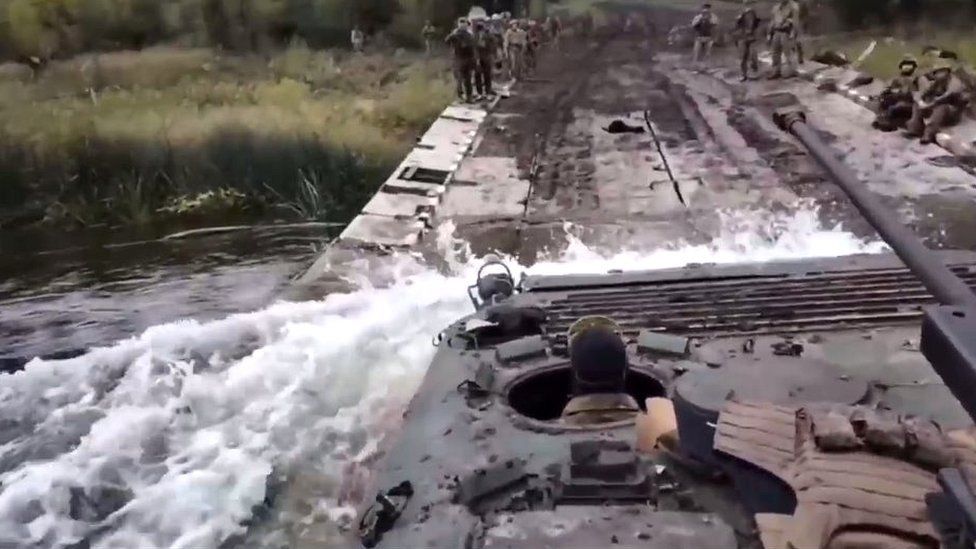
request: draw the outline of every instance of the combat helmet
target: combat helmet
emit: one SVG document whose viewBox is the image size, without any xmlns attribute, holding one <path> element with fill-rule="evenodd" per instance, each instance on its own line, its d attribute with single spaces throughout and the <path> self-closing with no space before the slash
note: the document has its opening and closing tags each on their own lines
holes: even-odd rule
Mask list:
<svg viewBox="0 0 976 549">
<path fill-rule="evenodd" d="M 954 68 L 953 64 L 946 60 L 941 59 L 935 63 L 932 68 L 929 72 L 929 74 L 934 74 L 945 71 L 951 73 Z"/>
<path fill-rule="evenodd" d="M 917 67 L 919 63 L 917 59 L 914 55 L 910 54 L 905 54 L 901 59 L 898 66 L 900 67 L 906 65 L 913 65 Z"/>
</svg>

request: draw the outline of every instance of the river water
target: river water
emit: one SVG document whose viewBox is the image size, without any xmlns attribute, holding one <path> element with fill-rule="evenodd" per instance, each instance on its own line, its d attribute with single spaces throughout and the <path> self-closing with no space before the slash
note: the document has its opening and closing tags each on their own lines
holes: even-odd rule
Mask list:
<svg viewBox="0 0 976 549">
<path fill-rule="evenodd" d="M 116 258 L 67 253 L 50 256 L 51 269 L 36 269 L 3 285 L 4 342 L 20 355 L 65 348 L 92 348 L 83 355 L 66 360 L 35 360 L 23 371 L 0 377 L 0 547 L 215 548 L 239 544 L 256 547 L 322 547 L 334 543 L 342 525 L 348 523 L 368 483 L 369 468 L 385 435 L 395 431 L 404 406 L 416 389 L 435 350 L 430 339 L 453 320 L 472 311 L 464 290 L 474 277 L 479 260 L 450 257 L 448 272 L 412 268 L 391 287 L 362 289 L 315 302 L 270 304 L 276 291 L 311 258 L 312 236 L 270 233 L 266 238 L 236 234 L 179 243 L 155 243 L 123 249 Z M 569 247 L 532 266 L 510 262 L 515 272 L 558 273 L 667 268 L 692 263 L 751 261 L 880 252 L 881 244 L 862 242 L 847 232 L 819 228 L 815 211 L 790 214 L 756 213 L 731 217 L 709 245 L 675 245 L 651 251 L 595 250 L 570 237 Z M 18 327 L 10 337 L 6 328 L 11 319 Z"/>
<path fill-rule="evenodd" d="M 0 234 L 0 322 L 3 344 L 0 348 L 0 370 L 17 369 L 32 357 L 71 357 L 91 347 L 137 335 L 149 327 L 185 318 L 212 320 L 237 312 L 252 311 L 270 304 L 278 292 L 313 259 L 334 233 L 333 229 L 315 224 L 261 227 L 217 233 L 170 233 L 102 231 L 63 233 L 40 231 Z"/>
</svg>

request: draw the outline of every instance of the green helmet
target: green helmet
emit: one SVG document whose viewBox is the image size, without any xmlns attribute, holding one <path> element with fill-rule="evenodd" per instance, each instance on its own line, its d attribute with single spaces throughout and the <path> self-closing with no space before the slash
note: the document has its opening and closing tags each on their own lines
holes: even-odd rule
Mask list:
<svg viewBox="0 0 976 549">
<path fill-rule="evenodd" d="M 944 71 L 952 72 L 954 66 L 949 62 L 945 60 L 940 60 L 933 66 L 930 72 L 933 73 Z"/>
<path fill-rule="evenodd" d="M 605 329 L 617 333 L 621 331 L 620 326 L 614 321 L 608 317 L 597 315 L 593 315 L 580 318 L 571 325 L 568 330 L 567 338 L 570 342 L 581 333 L 593 329 Z"/>
</svg>

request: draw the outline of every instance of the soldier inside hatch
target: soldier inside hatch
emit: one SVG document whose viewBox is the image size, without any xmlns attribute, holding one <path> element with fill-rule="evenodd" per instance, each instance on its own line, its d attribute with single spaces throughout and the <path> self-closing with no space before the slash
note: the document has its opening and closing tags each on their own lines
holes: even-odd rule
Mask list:
<svg viewBox="0 0 976 549">
<path fill-rule="evenodd" d="M 625 343 L 618 334 L 616 323 L 604 317 L 586 317 L 574 323 L 569 332 L 569 347 L 572 381 L 572 398 L 563 410 L 562 419 L 563 424 L 578 426 L 591 426 L 633 419 L 640 411 L 638 402 L 626 392 L 626 380 L 629 367 Z"/>
</svg>

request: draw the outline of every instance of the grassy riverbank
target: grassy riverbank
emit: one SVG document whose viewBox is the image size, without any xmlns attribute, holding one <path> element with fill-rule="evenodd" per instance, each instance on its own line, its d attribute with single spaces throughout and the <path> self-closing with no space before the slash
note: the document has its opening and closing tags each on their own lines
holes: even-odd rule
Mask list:
<svg viewBox="0 0 976 549">
<path fill-rule="evenodd" d="M 353 214 L 453 95 L 445 60 L 428 60 L 416 53 L 387 51 L 363 55 L 327 50 L 317 51 L 297 44 L 276 53 L 225 55 L 211 49 L 152 48 L 141 51 L 86 55 L 51 63 L 34 78 L 24 66 L 8 64 L 0 68 L 0 223 L 46 222 L 73 225 L 144 223 L 166 216 L 203 216 L 272 209 L 291 217 L 342 220 Z"/>
<path fill-rule="evenodd" d="M 954 52 L 958 55 L 960 64 L 972 67 L 976 66 L 976 39 L 967 33 L 946 31 L 925 33 L 917 38 L 903 38 L 895 34 L 878 31 L 874 33 L 859 33 L 855 35 L 828 36 L 811 39 L 811 50 L 832 49 L 843 53 L 853 61 L 866 51 L 872 42 L 876 42 L 875 47 L 857 68 L 878 78 L 891 78 L 897 74 L 899 61 L 908 53 L 918 58 L 923 71 L 931 66 L 938 58 L 932 55 L 923 55 L 923 51 L 928 47 L 934 47 Z"/>
</svg>

